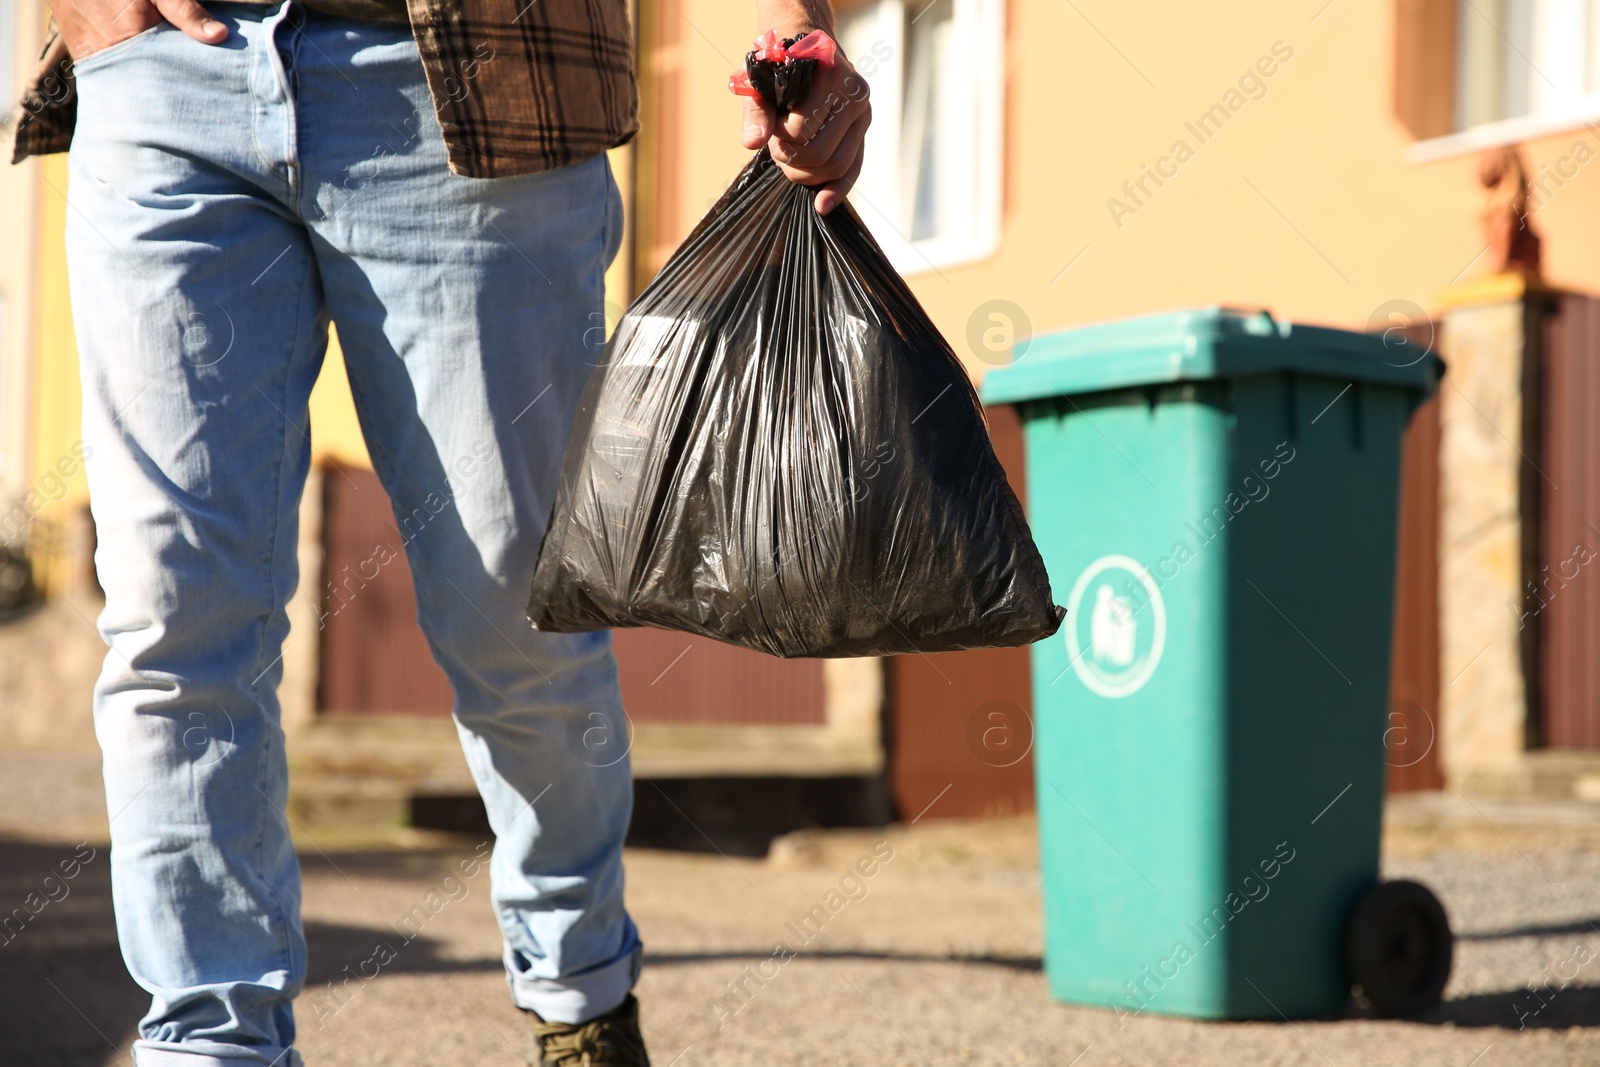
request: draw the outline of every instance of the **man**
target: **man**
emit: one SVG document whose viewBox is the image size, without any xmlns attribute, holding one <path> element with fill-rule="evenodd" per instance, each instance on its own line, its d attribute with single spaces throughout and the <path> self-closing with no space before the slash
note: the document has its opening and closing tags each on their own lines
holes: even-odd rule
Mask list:
<svg viewBox="0 0 1600 1067">
<path fill-rule="evenodd" d="M 306 973 L 298 869 L 284 811 L 287 775 L 275 693 L 296 573 L 297 508 L 310 460 L 306 403 L 334 320 L 373 463 L 405 528 L 423 629 L 454 690 L 457 729 L 497 837 L 490 875 L 511 995 L 530 1014 L 546 1062 L 604 1067 L 647 1064 L 633 995 L 641 944 L 623 905 L 621 851 L 632 799 L 627 759 L 597 758 L 584 740 L 619 704 L 608 634 L 535 634 L 521 612 L 579 392 L 593 359 L 584 342 L 601 309 L 603 271 L 620 244 L 620 201 L 603 152 L 638 129 L 626 0 L 289 0 L 201 5 L 193 0 L 55 0 L 59 37 L 19 114 L 16 157 L 70 147 L 67 246 L 84 396 L 83 422 L 109 653 L 94 696 L 111 821 L 114 898 L 120 942 L 131 974 L 154 997 L 135 1046 L 139 1067 L 296 1064 L 291 1003 Z M 820 187 L 817 210 L 834 209 L 857 177 L 869 108 L 847 61 L 820 71 L 806 107 L 779 124 L 770 110 L 747 101 L 743 144 L 769 147 L 792 180 Z M 757 0 L 757 24 L 786 36 L 833 25 L 828 0 Z"/>
</svg>

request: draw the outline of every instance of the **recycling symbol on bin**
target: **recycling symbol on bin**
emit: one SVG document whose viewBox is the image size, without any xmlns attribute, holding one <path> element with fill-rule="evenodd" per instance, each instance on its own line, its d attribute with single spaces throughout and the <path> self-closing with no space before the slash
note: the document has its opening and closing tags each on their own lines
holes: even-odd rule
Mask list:
<svg viewBox="0 0 1600 1067">
<path fill-rule="evenodd" d="M 1072 669 L 1087 688 L 1098 695 L 1113 699 L 1129 696 L 1143 687 L 1156 670 L 1164 650 L 1167 622 L 1164 602 L 1159 588 L 1146 567 L 1127 555 L 1111 554 L 1093 561 L 1079 576 L 1068 595 L 1065 639 Z"/>
</svg>

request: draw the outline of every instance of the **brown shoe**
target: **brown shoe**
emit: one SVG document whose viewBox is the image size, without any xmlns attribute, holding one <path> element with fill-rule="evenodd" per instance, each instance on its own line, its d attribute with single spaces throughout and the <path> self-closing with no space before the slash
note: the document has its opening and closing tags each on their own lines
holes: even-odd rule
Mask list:
<svg viewBox="0 0 1600 1067">
<path fill-rule="evenodd" d="M 544 1022 L 536 1013 L 529 1012 L 541 1058 L 539 1067 L 651 1067 L 639 1027 L 637 999 L 630 993 L 621 1005 L 606 1014 L 581 1024 Z"/>
</svg>

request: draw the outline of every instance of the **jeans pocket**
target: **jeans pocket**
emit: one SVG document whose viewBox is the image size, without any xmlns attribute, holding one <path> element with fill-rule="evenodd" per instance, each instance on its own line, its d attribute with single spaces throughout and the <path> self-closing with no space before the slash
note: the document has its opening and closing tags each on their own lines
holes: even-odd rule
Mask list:
<svg viewBox="0 0 1600 1067">
<path fill-rule="evenodd" d="M 163 20 L 134 35 L 93 52 L 79 60 L 74 60 L 73 67 L 75 75 L 80 75 L 98 68 L 136 48 L 161 31 L 173 28 L 170 24 Z"/>
</svg>

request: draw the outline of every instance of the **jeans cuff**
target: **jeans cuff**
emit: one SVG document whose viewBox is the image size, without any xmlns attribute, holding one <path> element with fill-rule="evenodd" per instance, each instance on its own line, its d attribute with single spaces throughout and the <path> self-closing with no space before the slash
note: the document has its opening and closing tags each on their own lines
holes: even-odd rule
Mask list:
<svg viewBox="0 0 1600 1067">
<path fill-rule="evenodd" d="M 637 944 L 632 951 L 609 963 L 580 974 L 557 980 L 532 977 L 517 973 L 510 965 L 507 952 L 507 977 L 515 1003 L 522 1008 L 533 1012 L 547 1022 L 579 1024 L 609 1012 L 624 1001 L 636 982 L 639 974 L 641 949 Z M 172 1067 L 189 1067 L 176 1064 Z"/>
<path fill-rule="evenodd" d="M 207 1041 L 195 1042 L 174 1042 L 139 1040 L 133 1046 L 135 1067 L 305 1067 L 300 1054 L 294 1048 L 254 1047 Z"/>
</svg>

